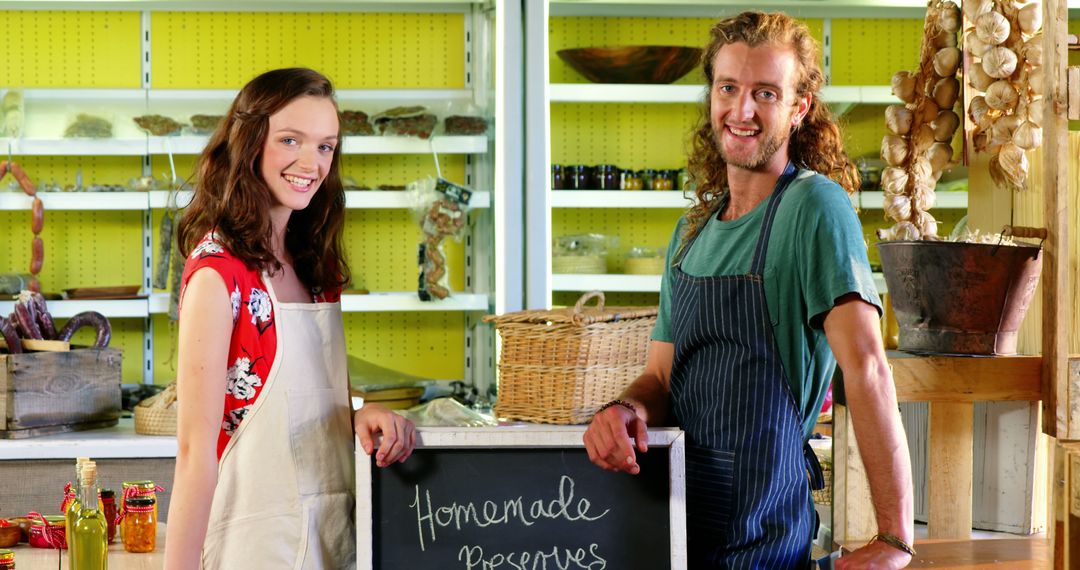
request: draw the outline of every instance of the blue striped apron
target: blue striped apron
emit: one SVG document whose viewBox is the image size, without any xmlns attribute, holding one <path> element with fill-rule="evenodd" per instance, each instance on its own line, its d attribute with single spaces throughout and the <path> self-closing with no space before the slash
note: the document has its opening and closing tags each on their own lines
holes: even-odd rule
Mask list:
<svg viewBox="0 0 1080 570">
<path fill-rule="evenodd" d="M 820 467 L 802 436 L 802 416 L 792 394 L 773 335 L 763 281 L 767 245 L 780 199 L 798 171 L 789 163 L 768 201 L 749 274 L 712 277 L 693 277 L 679 268 L 690 243 L 683 247 L 673 266 L 672 324 L 675 355 L 671 375 L 671 403 L 674 416 L 687 435 L 686 470 L 689 568 L 806 568 L 809 564 L 811 543 L 817 522 L 809 493 L 808 472 L 816 489 L 823 485 Z"/>
</svg>

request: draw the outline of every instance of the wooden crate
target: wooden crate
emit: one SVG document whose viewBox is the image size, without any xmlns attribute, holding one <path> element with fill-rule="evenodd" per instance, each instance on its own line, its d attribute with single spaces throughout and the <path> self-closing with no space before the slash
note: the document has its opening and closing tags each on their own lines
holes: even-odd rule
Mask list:
<svg viewBox="0 0 1080 570">
<path fill-rule="evenodd" d="M 65 352 L 32 352 L 20 354 L 0 354 L 0 439 L 11 439 L 111 426 L 119 421 L 121 406 L 121 352 L 113 348 L 78 348 Z"/>
<path fill-rule="evenodd" d="M 1054 518 L 1051 535 L 1054 545 L 1055 569 L 1066 569 L 1080 567 L 1080 442 L 1066 442 L 1058 441 L 1054 453 Z"/>
</svg>

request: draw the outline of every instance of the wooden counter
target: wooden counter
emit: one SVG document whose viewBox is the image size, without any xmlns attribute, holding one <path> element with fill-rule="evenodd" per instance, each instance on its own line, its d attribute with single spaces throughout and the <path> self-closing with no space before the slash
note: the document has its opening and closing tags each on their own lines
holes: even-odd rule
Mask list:
<svg viewBox="0 0 1080 570">
<path fill-rule="evenodd" d="M 165 524 L 159 523 L 157 527 L 158 531 L 156 548 L 154 552 L 137 554 L 125 552 L 118 535 L 114 543 L 110 545 L 108 559 L 108 566 L 110 570 L 158 570 L 164 567 Z M 22 542 L 18 547 L 12 549 L 15 553 L 16 569 L 21 570 L 48 570 L 59 568 L 66 570 L 70 564 L 67 550 L 60 551 L 49 549 L 34 548 Z M 58 555 L 60 558 L 58 566 Z"/>
</svg>

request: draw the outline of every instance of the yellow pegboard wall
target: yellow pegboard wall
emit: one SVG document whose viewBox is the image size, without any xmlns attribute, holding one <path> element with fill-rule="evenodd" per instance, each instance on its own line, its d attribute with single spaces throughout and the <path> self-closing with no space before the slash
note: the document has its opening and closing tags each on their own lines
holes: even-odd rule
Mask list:
<svg viewBox="0 0 1080 570">
<path fill-rule="evenodd" d="M 410 212 L 397 209 L 370 209 L 366 210 L 349 210 L 346 219 L 345 249 L 355 288 L 363 288 L 372 291 L 416 291 L 418 281 L 417 247 L 421 240 L 422 234 L 418 223 L 414 221 Z M 443 242 L 448 268 L 451 291 L 462 291 L 464 281 L 464 244 L 448 238 Z"/>
<path fill-rule="evenodd" d="M 850 158 L 855 159 L 865 155 L 879 157 L 882 139 L 887 133 L 884 120 L 886 105 L 857 105 L 838 120 L 844 140 L 844 146 Z"/>
<path fill-rule="evenodd" d="M 623 273 L 625 253 L 634 247 L 648 247 L 657 249 L 664 254 L 679 217 L 685 211 L 678 209 L 623 208 L 601 209 L 575 208 L 561 208 L 553 211 L 552 218 L 553 238 L 569 235 L 595 233 L 618 238 L 618 242 L 608 246 L 608 273 Z M 621 191 L 612 191 L 612 200 L 618 200 Z"/>
<path fill-rule="evenodd" d="M 373 188 L 382 185 L 404 185 L 428 177 L 436 177 L 436 169 L 432 155 L 344 155 L 342 163 L 342 176 L 350 178 L 358 184 Z M 452 181 L 465 184 L 466 159 L 464 155 L 440 155 L 439 160 L 440 168 L 444 177 Z"/>
<path fill-rule="evenodd" d="M 129 11 L 14 11 L 0 11 L 0 21 L 7 32 L 5 41 L 0 42 L 0 81 L 3 85 L 34 88 L 137 88 L 141 86 L 140 12 Z"/>
<path fill-rule="evenodd" d="M 22 166 L 24 170 L 34 183 L 57 184 L 64 187 L 75 184 L 77 174 L 81 172 L 84 187 L 94 184 L 127 185 L 131 179 L 141 176 L 142 164 L 140 157 L 116 156 L 16 156 L 12 159 Z M 9 176 L 1 184 L 6 187 L 12 180 Z M 6 161 L 6 153 L 1 156 Z"/>
<path fill-rule="evenodd" d="M 113 211 L 45 211 L 45 228 L 41 235 L 45 248 L 45 260 L 40 279 L 44 292 L 59 292 L 67 288 L 122 285 L 138 285 L 142 284 L 141 212 Z M 30 212 L 0 211 L 0 227 L 9 239 L 10 246 L 0 251 L 0 272 L 27 273 L 31 254 Z"/>
<path fill-rule="evenodd" d="M 700 114 L 700 106 L 691 104 L 606 104 L 568 103 L 552 105 L 551 130 L 551 152 L 553 164 L 613 164 L 621 168 L 679 169 L 686 165 L 687 140 Z"/>
<path fill-rule="evenodd" d="M 155 88 L 238 88 L 259 73 L 279 67 L 304 66 L 313 68 L 327 75 L 338 89 L 375 88 L 464 88 L 464 14 L 384 13 L 348 13 L 154 12 L 151 16 L 152 83 Z"/>
<path fill-rule="evenodd" d="M 423 377 L 438 379 L 462 379 L 464 375 L 465 346 L 464 342 L 465 316 L 457 312 L 422 312 L 382 313 L 349 313 L 344 316 L 346 343 L 350 354 L 384 367 Z"/>
<path fill-rule="evenodd" d="M 709 31 L 719 18 L 603 17 L 552 17 L 549 23 L 549 59 L 551 83 L 588 83 L 587 79 L 565 63 L 557 54 L 559 50 L 572 48 L 641 45 L 675 45 L 704 48 L 709 40 Z M 704 79 L 700 65 L 674 83 L 679 84 L 704 84 Z M 812 36 L 820 42 L 823 36 L 822 20 L 805 20 Z"/>
<path fill-rule="evenodd" d="M 836 85 L 890 85 L 892 76 L 898 71 L 915 69 L 918 65 L 923 29 L 923 19 L 833 19 L 831 26 L 832 47 L 831 70 L 831 84 Z"/>
</svg>

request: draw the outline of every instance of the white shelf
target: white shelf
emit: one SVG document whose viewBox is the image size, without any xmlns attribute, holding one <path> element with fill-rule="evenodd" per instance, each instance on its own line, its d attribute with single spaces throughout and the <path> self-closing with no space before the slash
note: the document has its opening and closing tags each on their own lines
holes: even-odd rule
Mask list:
<svg viewBox="0 0 1080 570">
<path fill-rule="evenodd" d="M 363 295 L 342 295 L 342 312 L 405 312 L 428 311 L 489 311 L 489 300 L 487 295 L 471 293 L 453 293 L 447 299 L 429 302 L 421 302 L 415 292 L 382 292 Z M 150 314 L 164 314 L 168 312 L 169 293 L 155 293 L 149 299 L 149 310 Z"/>
<path fill-rule="evenodd" d="M 118 426 L 93 430 L 73 432 L 22 439 L 5 440 L 0 447 L 0 460 L 74 459 L 80 455 L 100 459 L 175 457 L 178 451 L 176 436 L 149 436 L 136 434 L 134 430 L 134 420 L 130 418 L 120 418 Z"/>
<path fill-rule="evenodd" d="M 342 152 L 346 154 L 429 154 L 434 151 L 443 154 L 482 154 L 488 152 L 487 136 L 444 136 L 434 135 L 430 140 L 408 137 L 370 136 L 354 136 L 344 137 Z"/>
<path fill-rule="evenodd" d="M 345 191 L 347 209 L 383 209 L 406 208 L 411 207 L 410 199 L 405 191 L 385 191 L 373 190 L 371 191 Z M 149 197 L 149 208 L 154 209 L 166 208 L 168 191 L 152 191 L 147 193 Z M 470 201 L 469 208 L 489 208 L 491 203 L 491 192 L 474 192 Z M 178 192 L 177 201 L 180 208 L 186 207 L 190 202 L 193 196 L 191 191 Z M 0 200 L 0 209 L 4 209 L 4 202 Z M 26 202 L 28 208 L 29 201 Z"/>
<path fill-rule="evenodd" d="M 691 200 L 678 191 L 630 191 L 578 190 L 553 190 L 551 194 L 551 204 L 553 208 L 663 208 L 686 209 L 691 205 Z"/>
<path fill-rule="evenodd" d="M 584 83 L 580 84 L 550 84 L 549 89 L 550 101 L 555 102 L 623 102 L 652 103 L 699 103 L 703 101 L 704 89 L 703 85 L 660 85 Z M 822 90 L 822 99 L 829 104 L 890 104 L 899 102 L 892 94 L 890 86 L 825 86 Z"/>
<path fill-rule="evenodd" d="M 968 206 L 968 192 L 936 192 L 935 195 L 936 200 L 935 205 L 931 210 L 951 209 L 966 209 Z M 884 196 L 882 192 L 873 191 L 873 192 L 858 192 L 859 206 L 862 209 L 882 209 Z"/>
<path fill-rule="evenodd" d="M 565 291 L 582 292 L 596 290 L 607 292 L 660 292 L 661 275 L 589 274 L 552 274 L 552 291 Z"/>
<path fill-rule="evenodd" d="M 147 142 L 145 137 L 137 138 L 85 139 L 77 138 L 0 138 L 0 148 L 6 156 L 8 149 L 13 155 L 46 156 L 82 156 L 86 155 L 105 156 L 143 156 L 147 154 Z"/>
<path fill-rule="evenodd" d="M 109 318 L 144 318 L 149 315 L 147 299 L 124 299 L 120 300 L 51 300 L 46 302 L 50 314 L 55 318 L 64 319 L 86 311 L 95 311 Z M 10 315 L 14 309 L 14 301 L 0 301 L 0 315 Z"/>
<path fill-rule="evenodd" d="M 50 211 L 73 210 L 146 210 L 148 205 L 148 192 L 39 192 L 46 214 Z M 20 192 L 2 192 L 0 196 L 0 210 L 27 210 L 31 208 L 32 198 Z"/>
</svg>

